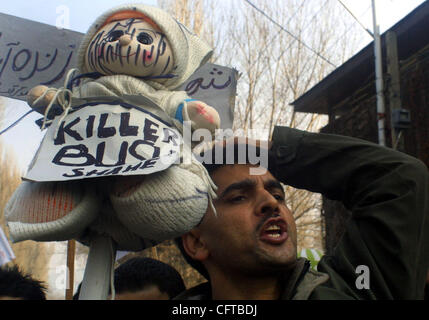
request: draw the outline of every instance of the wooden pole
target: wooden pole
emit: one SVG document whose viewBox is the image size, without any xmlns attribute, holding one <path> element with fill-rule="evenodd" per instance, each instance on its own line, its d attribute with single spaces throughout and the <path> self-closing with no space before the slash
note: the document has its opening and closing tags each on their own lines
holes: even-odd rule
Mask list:
<svg viewBox="0 0 429 320">
<path fill-rule="evenodd" d="M 107 300 L 112 279 L 113 265 L 116 254 L 116 249 L 111 238 L 100 235 L 96 235 L 91 239 L 90 248 L 79 297 L 79 300 Z"/>
<path fill-rule="evenodd" d="M 75 240 L 70 240 L 68 241 L 67 250 L 67 283 L 66 292 L 65 297 L 66 295 L 66 300 L 72 300 L 73 298 L 74 286 L 74 273 L 75 251 L 75 246 L 76 248 Z"/>
<path fill-rule="evenodd" d="M 152 255 L 154 259 L 159 260 L 159 259 L 156 247 L 154 245 L 151 250 L 152 250 Z"/>
</svg>

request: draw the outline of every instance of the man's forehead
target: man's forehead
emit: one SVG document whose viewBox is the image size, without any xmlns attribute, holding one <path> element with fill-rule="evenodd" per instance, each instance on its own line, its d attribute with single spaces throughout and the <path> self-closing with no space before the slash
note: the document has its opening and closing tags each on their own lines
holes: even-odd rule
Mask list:
<svg viewBox="0 0 429 320">
<path fill-rule="evenodd" d="M 211 176 L 213 180 L 218 187 L 220 189 L 224 188 L 231 184 L 245 179 L 265 181 L 275 179 L 267 169 L 264 174 L 258 175 L 252 174 L 250 169 L 258 166 L 247 164 L 233 164 L 231 165 L 226 165 L 219 168 L 212 173 Z"/>
</svg>

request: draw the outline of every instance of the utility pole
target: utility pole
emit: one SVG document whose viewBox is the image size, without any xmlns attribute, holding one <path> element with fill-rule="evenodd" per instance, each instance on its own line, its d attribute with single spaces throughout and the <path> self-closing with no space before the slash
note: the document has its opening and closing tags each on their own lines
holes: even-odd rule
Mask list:
<svg viewBox="0 0 429 320">
<path fill-rule="evenodd" d="M 381 50 L 380 31 L 376 21 L 376 17 L 375 0 L 372 0 L 373 23 L 374 35 L 374 43 L 375 65 L 376 91 L 377 103 L 377 111 L 378 133 L 378 143 L 384 146 L 386 145 L 385 140 L 385 109 L 383 87 L 382 59 Z"/>
<path fill-rule="evenodd" d="M 390 81 L 388 82 L 389 102 L 391 118 L 391 144 L 394 149 L 399 145 L 401 141 L 401 137 L 397 137 L 397 131 L 395 127 L 395 123 L 393 118 L 396 111 L 401 109 L 400 86 L 400 75 L 398 59 L 397 45 L 397 41 L 396 34 L 390 30 L 386 35 L 386 42 L 387 64 L 387 71 L 389 75 Z"/>
</svg>

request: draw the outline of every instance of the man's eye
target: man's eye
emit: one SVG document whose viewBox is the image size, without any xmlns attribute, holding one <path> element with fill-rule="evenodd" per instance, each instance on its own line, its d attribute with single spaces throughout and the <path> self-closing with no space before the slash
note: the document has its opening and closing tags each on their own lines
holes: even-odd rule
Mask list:
<svg viewBox="0 0 429 320">
<path fill-rule="evenodd" d="M 273 196 L 276 200 L 283 201 L 285 200 L 284 196 L 280 194 L 273 194 Z"/>
<path fill-rule="evenodd" d="M 124 33 L 124 32 L 120 30 L 116 30 L 111 32 L 110 32 L 106 40 L 109 42 L 113 42 L 118 40 Z"/>
<path fill-rule="evenodd" d="M 149 34 L 145 32 L 141 32 L 137 37 L 137 40 L 141 43 L 147 45 L 149 45 L 153 43 L 153 39 Z"/>
<path fill-rule="evenodd" d="M 235 196 L 230 199 L 231 202 L 240 202 L 244 200 L 245 200 L 245 196 L 239 195 L 241 196 Z"/>
</svg>

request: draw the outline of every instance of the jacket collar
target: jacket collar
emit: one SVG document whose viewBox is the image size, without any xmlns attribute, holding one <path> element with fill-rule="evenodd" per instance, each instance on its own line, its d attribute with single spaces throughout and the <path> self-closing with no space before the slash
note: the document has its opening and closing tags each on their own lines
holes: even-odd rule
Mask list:
<svg viewBox="0 0 429 320">
<path fill-rule="evenodd" d="M 310 262 L 304 258 L 299 258 L 296 260 L 295 267 L 288 273 L 284 274 L 285 278 L 282 281 L 284 287 L 281 294 L 280 299 L 283 300 L 290 300 L 294 295 L 298 286 L 308 271 L 310 267 Z"/>
<path fill-rule="evenodd" d="M 315 287 L 328 280 L 329 278 L 327 274 L 323 274 L 319 272 L 314 272 L 310 270 L 310 262 L 304 258 L 300 258 L 296 260 L 295 266 L 290 270 L 284 273 L 284 277 L 280 280 L 283 285 L 282 293 L 279 299 L 283 300 L 298 299 L 307 299 Z M 205 282 L 194 287 L 178 295 L 174 300 L 211 300 L 211 287 L 209 282 Z"/>
</svg>

